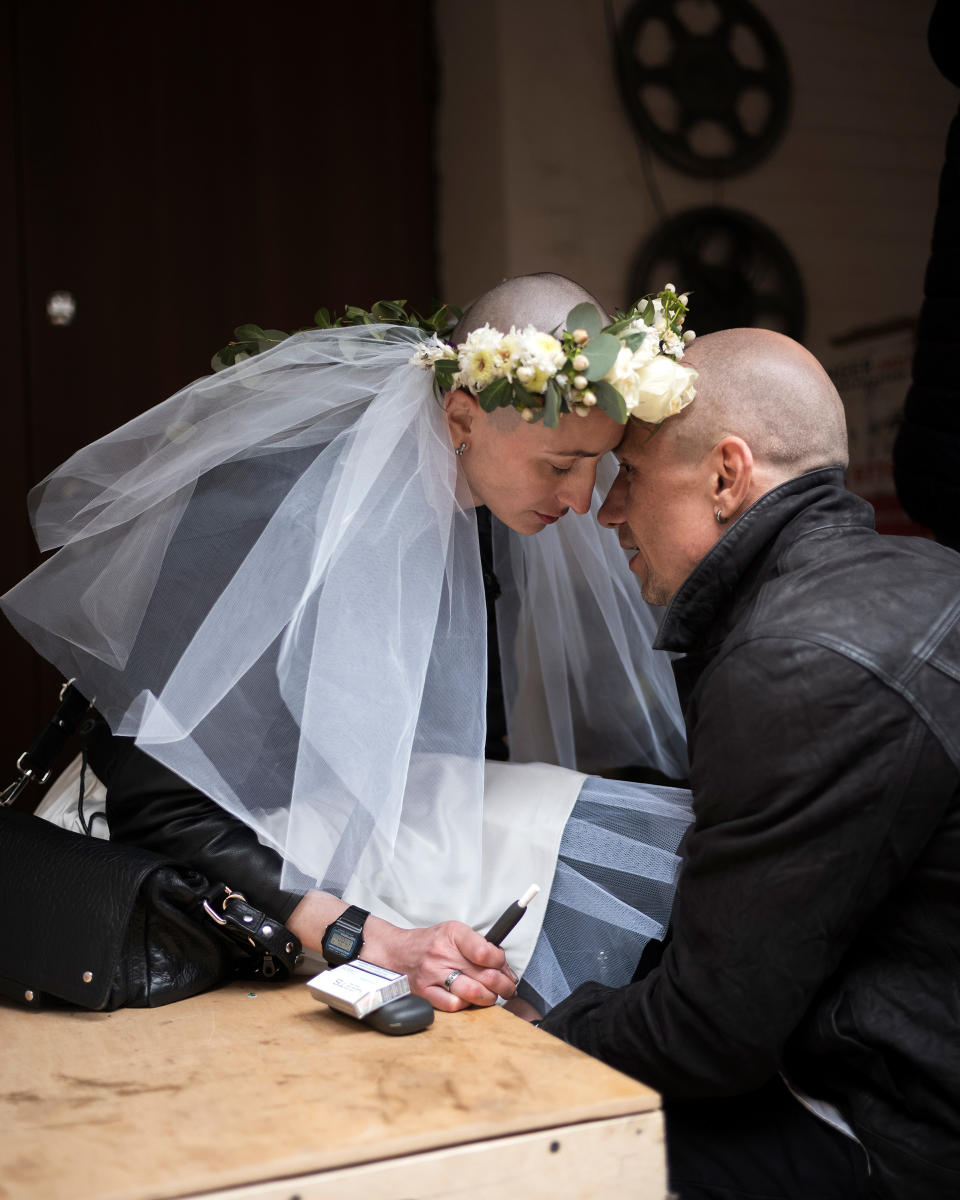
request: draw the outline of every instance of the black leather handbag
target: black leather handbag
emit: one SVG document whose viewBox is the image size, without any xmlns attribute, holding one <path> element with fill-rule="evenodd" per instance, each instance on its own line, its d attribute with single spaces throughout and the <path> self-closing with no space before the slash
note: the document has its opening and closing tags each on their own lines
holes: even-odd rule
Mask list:
<svg viewBox="0 0 960 1200">
<path fill-rule="evenodd" d="M 236 975 L 264 980 L 288 978 L 302 955 L 300 941 L 280 922 L 255 908 L 224 884 L 211 884 L 195 870 L 145 850 L 71 832 L 33 815 L 2 805 L 20 791 L 20 781 L 0 797 L 0 994 L 36 1006 L 51 998 L 93 1010 L 109 1011 L 123 1006 L 156 1007 L 205 991 Z M 88 706 L 67 689 L 49 727 L 18 763 L 21 779 L 46 778 L 53 750 L 59 748 Z"/>
</svg>

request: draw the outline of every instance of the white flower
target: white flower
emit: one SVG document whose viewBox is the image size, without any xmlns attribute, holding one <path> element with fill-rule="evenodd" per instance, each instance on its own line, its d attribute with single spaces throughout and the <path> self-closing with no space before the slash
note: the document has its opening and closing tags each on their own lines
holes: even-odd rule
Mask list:
<svg viewBox="0 0 960 1200">
<path fill-rule="evenodd" d="M 526 390 L 532 393 L 542 393 L 545 389 L 548 381 L 555 376 L 567 360 L 560 342 L 550 334 L 538 331 L 533 325 L 529 325 L 519 333 L 513 328 L 507 338 L 518 338 L 518 358 L 523 367 L 532 369 L 532 374 L 529 379 L 520 380 Z"/>
<path fill-rule="evenodd" d="M 662 348 L 664 353 L 678 359 L 682 357 L 684 346 L 682 341 L 674 331 L 669 328 L 664 334 L 662 338 Z"/>
<path fill-rule="evenodd" d="M 426 370 L 432 369 L 437 361 L 444 359 L 456 359 L 457 354 L 455 349 L 442 341 L 437 334 L 433 334 L 412 356 L 409 362 Z"/>
<path fill-rule="evenodd" d="M 459 371 L 454 378 L 454 385 L 465 387 L 476 393 L 482 390 L 497 378 L 505 374 L 502 361 L 502 345 L 505 336 L 486 324 L 471 332 L 458 350 Z"/>
<path fill-rule="evenodd" d="M 663 355 L 658 355 L 640 364 L 634 365 L 634 356 L 628 349 L 623 348 L 605 379 L 623 395 L 628 414 L 642 420 L 657 423 L 683 409 L 695 396 L 694 384 L 697 374 L 693 369 L 682 365 Z"/>
</svg>

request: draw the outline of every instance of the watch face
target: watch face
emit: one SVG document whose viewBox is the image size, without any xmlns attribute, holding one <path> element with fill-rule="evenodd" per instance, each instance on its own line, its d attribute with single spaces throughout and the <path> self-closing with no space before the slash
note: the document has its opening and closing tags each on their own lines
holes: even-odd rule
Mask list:
<svg viewBox="0 0 960 1200">
<path fill-rule="evenodd" d="M 330 949 L 346 955 L 353 953 L 357 942 L 356 936 L 348 935 L 335 928 L 334 928 L 325 940 L 325 949 Z"/>
</svg>

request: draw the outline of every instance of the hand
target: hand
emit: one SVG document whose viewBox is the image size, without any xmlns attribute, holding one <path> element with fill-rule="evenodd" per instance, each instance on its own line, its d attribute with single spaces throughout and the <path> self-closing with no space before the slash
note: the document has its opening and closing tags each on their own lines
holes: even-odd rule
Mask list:
<svg viewBox="0 0 960 1200">
<path fill-rule="evenodd" d="M 449 921 L 425 928 L 402 929 L 371 915 L 365 924 L 362 958 L 408 975 L 412 992 L 427 998 L 434 1007 L 443 1011 L 457 1011 L 473 1005 L 486 1006 L 494 1004 L 498 995 L 508 999 L 515 993 L 516 979 L 506 962 L 504 951 L 461 922 Z M 461 971 L 447 992 L 442 983 L 453 971 Z"/>
</svg>

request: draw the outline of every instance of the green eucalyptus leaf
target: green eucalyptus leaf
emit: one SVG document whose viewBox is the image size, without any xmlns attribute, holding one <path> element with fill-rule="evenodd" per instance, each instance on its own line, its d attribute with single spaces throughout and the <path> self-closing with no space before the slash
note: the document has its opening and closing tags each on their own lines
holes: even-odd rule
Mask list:
<svg viewBox="0 0 960 1200">
<path fill-rule="evenodd" d="M 552 379 L 547 383 L 544 395 L 544 425 L 549 428 L 555 428 L 558 424 L 561 393 Z"/>
<path fill-rule="evenodd" d="M 597 398 L 597 405 L 612 418 L 620 424 L 624 424 L 627 419 L 627 411 L 623 396 L 610 384 L 604 380 L 599 380 L 592 385 L 592 390 Z"/>
<path fill-rule="evenodd" d="M 237 327 L 234 332 L 236 341 L 255 341 L 264 337 L 266 332 L 259 325 L 252 323 L 247 323 Z"/>
<path fill-rule="evenodd" d="M 599 333 L 594 337 L 582 348 L 582 352 L 589 358 L 589 366 L 584 373 L 587 379 L 592 382 L 603 378 L 613 365 L 621 348 L 619 339 L 608 333 Z"/>
<path fill-rule="evenodd" d="M 637 331 L 623 336 L 621 340 L 631 351 L 635 351 L 641 347 L 649 334 L 643 331 Z"/>
<path fill-rule="evenodd" d="M 574 307 L 567 316 L 566 329 L 571 332 L 577 329 L 584 329 L 591 338 L 598 335 L 603 326 L 603 316 L 594 304 L 585 302 Z"/>
<path fill-rule="evenodd" d="M 512 382 L 506 378 L 499 378 L 480 391 L 477 397 L 483 409 L 488 412 L 492 412 L 497 408 L 512 404 Z"/>
<path fill-rule="evenodd" d="M 333 323 L 328 309 L 324 307 L 317 310 L 314 315 L 314 322 L 317 327 L 322 329 L 333 328 Z"/>
</svg>

